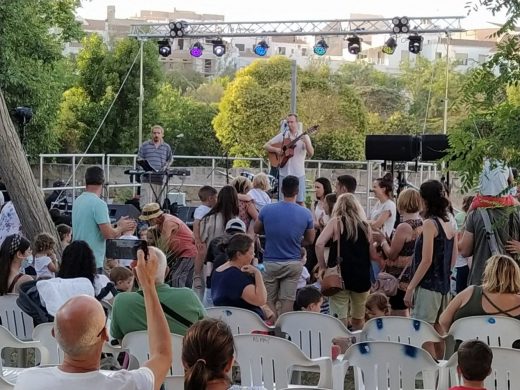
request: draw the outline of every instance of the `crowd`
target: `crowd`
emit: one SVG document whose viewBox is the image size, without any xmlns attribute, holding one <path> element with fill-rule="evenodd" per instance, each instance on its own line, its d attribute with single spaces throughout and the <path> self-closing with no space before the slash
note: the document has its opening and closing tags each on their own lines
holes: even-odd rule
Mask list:
<svg viewBox="0 0 520 390">
<path fill-rule="evenodd" d="M 449 199 L 449 189 L 442 181 L 426 180 L 418 189 L 402 189 L 394 201 L 394 181 L 391 174 L 374 180 L 372 190 L 377 202 L 367 213 L 355 195 L 357 181 L 352 175 L 338 175 L 334 184 L 324 177 L 314 181 L 315 198 L 307 209 L 303 204 L 301 178 L 292 174 L 282 175 L 279 201 L 273 203 L 268 194 L 269 182 L 262 172 L 252 180 L 240 176 L 218 191 L 210 186 L 201 187 L 192 231 L 180 218 L 164 212 L 154 201 L 144 204 L 138 222 L 124 216 L 112 226 L 106 204 L 100 197 L 104 181 L 104 171 L 98 167 L 87 168 L 85 175 L 86 190 L 73 202 L 72 226 L 58 225 L 59 244 L 51 234 L 41 233 L 30 242 L 26 239 L 11 201 L 6 198 L 0 213 L 0 294 L 24 292 L 24 285 L 36 284 L 45 311 L 55 320 L 54 334 L 67 356 L 60 369 L 30 370 L 16 386 L 23 389 L 36 382 L 48 383 L 48 387 L 66 385 L 71 377 L 65 373 L 88 372 L 96 367 L 102 344 L 109 336 L 119 341 L 129 332 L 150 329 L 150 360 L 143 369 L 126 377 L 112 377 L 112 381 L 134 381 L 140 389 L 155 378 L 164 378 L 167 369 L 161 359 L 171 360 L 171 350 L 157 340 L 169 332 L 185 335 L 183 353 L 187 389 L 228 388 L 228 373 L 233 363 L 233 346 L 229 328 L 219 321 L 206 319 L 206 306 L 230 306 L 250 310 L 267 322 L 274 323 L 281 314 L 295 310 L 315 311 L 336 317 L 352 330 L 362 329 L 366 319 L 387 315 L 408 316 L 428 322 L 443 335 L 455 319 L 482 314 L 503 315 L 520 319 L 520 269 L 515 258 L 520 252 L 520 218 L 518 201 L 506 191 L 510 186 L 509 168 L 499 164 L 486 164 L 477 196 L 464 199 L 462 212 L 455 213 Z M 139 250 L 137 262 L 105 257 L 107 239 L 147 240 L 148 251 Z M 325 297 L 321 290 L 327 270 L 339 266 L 342 285 L 340 290 Z M 436 358 L 442 357 L 442 345 L 431 344 L 424 347 Z M 110 329 L 106 329 L 105 314 L 101 303 L 111 303 Z M 84 388 L 100 380 L 100 376 L 84 376 Z M 390 290 L 377 281 L 386 277 L 395 286 Z M 312 149 L 311 141 L 303 140 L 302 154 Z M 60 257 L 58 244 L 64 249 Z M 466 345 L 469 350 L 480 346 Z"/>
</svg>

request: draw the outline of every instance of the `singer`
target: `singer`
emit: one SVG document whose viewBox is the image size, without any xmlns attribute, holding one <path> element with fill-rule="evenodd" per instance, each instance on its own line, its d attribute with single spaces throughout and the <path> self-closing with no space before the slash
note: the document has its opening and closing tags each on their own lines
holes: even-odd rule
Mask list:
<svg viewBox="0 0 520 390">
<path fill-rule="evenodd" d="M 138 152 L 138 160 L 146 160 L 149 164 L 158 174 L 149 174 L 141 176 L 141 194 L 139 202 L 141 209 L 145 204 L 157 202 L 162 206 L 166 194 L 162 189 L 164 182 L 167 178 L 163 173 L 170 165 L 173 159 L 173 154 L 170 145 L 164 142 L 164 129 L 158 125 L 154 125 L 151 129 L 152 138 L 141 145 Z"/>
</svg>

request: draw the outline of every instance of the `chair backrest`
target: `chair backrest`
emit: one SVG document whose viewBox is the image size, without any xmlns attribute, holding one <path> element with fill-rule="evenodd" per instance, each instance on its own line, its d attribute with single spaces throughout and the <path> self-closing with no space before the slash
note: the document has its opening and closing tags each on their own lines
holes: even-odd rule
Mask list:
<svg viewBox="0 0 520 390">
<path fill-rule="evenodd" d="M 231 328 L 233 335 L 242 334 L 249 334 L 255 331 L 269 332 L 274 329 L 265 324 L 263 320 L 255 313 L 249 310 L 234 307 L 222 306 L 220 307 L 211 307 L 206 309 L 208 318 L 209 317 L 222 320 Z"/>
<path fill-rule="evenodd" d="M 326 357 L 331 357 L 332 340 L 335 338 L 347 337 L 352 339 L 353 335 L 340 320 L 331 316 L 318 313 L 300 311 L 302 312 L 288 312 L 281 315 L 277 321 L 275 327 L 286 333 L 290 337 L 290 341 L 296 344 L 309 358 Z"/>
<path fill-rule="evenodd" d="M 356 381 L 363 381 L 363 383 L 356 383 L 356 388 L 395 390 L 406 389 L 416 389 L 416 378 L 419 372 L 425 373 L 436 376 L 439 368 L 435 361 L 428 352 L 412 345 L 383 341 L 369 341 L 359 343 L 352 346 L 346 351 L 344 358 L 348 361 L 351 366 L 357 367 L 362 371 L 364 375 L 356 375 Z"/>
<path fill-rule="evenodd" d="M 47 350 L 49 359 L 49 364 L 58 365 L 63 361 L 63 351 L 60 349 L 56 340 L 52 335 L 51 331 L 54 324 L 52 323 L 42 323 L 35 327 L 33 331 L 32 336 L 33 340 L 39 341 Z"/>
<path fill-rule="evenodd" d="M 125 335 L 121 343 L 122 348 L 128 350 L 130 354 L 136 358 L 141 367 L 149 358 L 149 353 L 148 336 L 147 331 L 135 331 L 137 332 L 132 332 Z M 183 337 L 176 334 L 171 334 L 170 333 L 173 353 L 173 357 L 169 375 L 184 375 L 184 369 L 182 363 L 182 343 Z"/>
<path fill-rule="evenodd" d="M 310 359 L 293 343 L 289 341 L 278 337 L 259 335 L 242 334 L 234 336 L 237 363 L 240 367 L 241 381 L 241 386 L 264 386 L 267 390 L 280 389 L 288 387 L 292 371 L 291 368 L 296 365 L 306 367 L 319 366 L 320 370 L 320 379 L 317 387 L 331 388 L 332 366 L 331 360 L 327 358 Z"/>
<path fill-rule="evenodd" d="M 164 386 L 164 390 L 176 390 L 183 389 L 184 387 L 184 375 L 174 375 L 172 376 L 167 376 L 163 382 Z"/>
<path fill-rule="evenodd" d="M 489 390 L 520 389 L 520 371 L 518 368 L 518 362 L 520 358 L 520 350 L 508 348 L 494 347 L 490 347 L 493 353 L 492 368 L 492 372 L 485 380 L 485 388 Z M 450 358 L 441 368 L 438 389 L 447 389 L 453 386 L 458 386 L 462 385 L 462 379 L 457 371 L 458 357 L 456 352 Z"/>
<path fill-rule="evenodd" d="M 502 316 L 485 315 L 481 316 L 465 317 L 454 322 L 449 329 L 448 335 L 453 337 L 454 339 L 463 341 L 471 339 L 477 339 L 482 341 L 492 347 L 498 347 L 511 348 L 516 340 L 520 340 L 520 321 L 513 318 Z"/>
<path fill-rule="evenodd" d="M 8 294 L 0 297 L 0 319 L 1 325 L 5 327 L 19 339 L 22 340 L 31 340 L 33 328 L 33 319 L 21 310 L 16 303 L 18 296 L 17 294 Z"/>
<path fill-rule="evenodd" d="M 399 343 L 412 345 L 421 348 L 425 342 L 441 342 L 443 339 L 437 332 L 432 325 L 424 321 L 405 317 L 390 316 L 374 318 L 366 322 L 363 328 L 361 339 L 364 341 L 390 341 Z"/>
<path fill-rule="evenodd" d="M 19 339 L 14 335 L 4 326 L 0 326 L 0 355 L 3 348 L 15 348 L 19 349 L 28 348 L 34 348 L 38 350 L 41 358 L 40 363 L 41 365 L 49 364 L 49 355 L 47 349 L 38 341 L 23 341 Z M 0 359 L 0 377 L 2 374 L 2 370 L 3 366 L 2 359 Z"/>
<path fill-rule="evenodd" d="M 0 390 L 10 390 L 14 389 L 14 386 L 16 386 L 5 379 L 0 375 Z"/>
</svg>

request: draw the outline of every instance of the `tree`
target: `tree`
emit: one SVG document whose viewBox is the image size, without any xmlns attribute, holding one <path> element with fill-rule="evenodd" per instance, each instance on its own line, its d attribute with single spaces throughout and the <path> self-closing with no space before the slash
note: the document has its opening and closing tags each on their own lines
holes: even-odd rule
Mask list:
<svg viewBox="0 0 520 390">
<path fill-rule="evenodd" d="M 79 39 L 82 35 L 79 24 L 75 19 L 74 11 L 80 4 L 80 0 L 18 0 L 0 2 L 0 86 L 3 90 L 7 106 L 11 110 L 18 106 L 31 106 L 35 114 L 32 121 L 27 127 L 27 137 L 26 150 L 31 157 L 36 157 L 38 153 L 54 151 L 58 148 L 58 141 L 52 137 L 51 129 L 55 120 L 57 108 L 63 91 L 72 83 L 73 75 L 69 62 L 61 56 L 63 43 L 71 39 Z"/>
</svg>

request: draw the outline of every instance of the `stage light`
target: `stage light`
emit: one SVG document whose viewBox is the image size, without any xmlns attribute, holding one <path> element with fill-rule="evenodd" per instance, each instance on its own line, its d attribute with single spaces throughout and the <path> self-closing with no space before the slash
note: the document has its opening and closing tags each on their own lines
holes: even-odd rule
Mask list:
<svg viewBox="0 0 520 390">
<path fill-rule="evenodd" d="M 410 31 L 409 26 L 409 21 L 408 17 L 394 17 L 392 20 L 393 26 L 392 31 L 396 34 L 404 33 L 408 33 Z"/>
<path fill-rule="evenodd" d="M 361 50 L 361 41 L 359 37 L 355 36 L 353 37 L 347 38 L 348 44 L 348 49 L 349 53 L 354 55 L 358 55 Z"/>
<path fill-rule="evenodd" d="M 224 43 L 221 39 L 219 39 L 213 41 L 213 51 L 214 55 L 218 57 L 222 57 L 226 52 L 226 47 Z"/>
<path fill-rule="evenodd" d="M 255 45 L 254 50 L 255 54 L 259 56 L 264 56 L 266 55 L 269 48 L 269 46 L 265 40 L 262 40 Z"/>
<path fill-rule="evenodd" d="M 316 55 L 321 56 L 325 55 L 329 46 L 327 44 L 324 39 L 321 39 L 314 45 L 313 50 Z"/>
<path fill-rule="evenodd" d="M 390 55 L 394 54 L 397 44 L 396 39 L 393 37 L 391 37 L 387 39 L 382 49 L 382 52 L 386 54 Z"/>
<path fill-rule="evenodd" d="M 170 54 L 171 56 L 172 49 L 171 51 L 171 46 L 168 40 L 162 40 L 158 42 L 159 48 L 159 54 L 163 57 L 168 57 Z"/>
<path fill-rule="evenodd" d="M 168 23 L 170 30 L 170 36 L 174 38 L 180 38 L 184 37 L 185 34 L 185 30 L 187 26 L 187 22 L 183 21 L 173 21 Z"/>
<path fill-rule="evenodd" d="M 204 48 L 201 43 L 197 42 L 190 48 L 190 55 L 196 58 L 198 58 L 202 56 Z"/>
<path fill-rule="evenodd" d="M 422 51 L 422 47 L 423 37 L 418 35 L 411 35 L 408 37 L 409 41 L 409 52 L 413 53 L 414 54 L 418 54 Z"/>
</svg>

